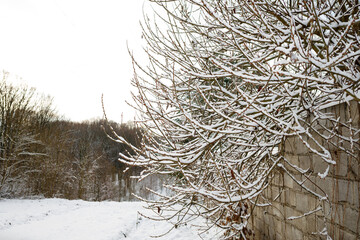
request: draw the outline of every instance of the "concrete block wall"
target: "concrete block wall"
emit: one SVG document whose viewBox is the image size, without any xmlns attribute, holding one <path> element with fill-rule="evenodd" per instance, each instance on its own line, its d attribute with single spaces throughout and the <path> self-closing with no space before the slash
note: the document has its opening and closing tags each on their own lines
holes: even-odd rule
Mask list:
<svg viewBox="0 0 360 240">
<path fill-rule="evenodd" d="M 289 162 L 286 167 L 290 174 L 279 167 L 272 177 L 269 186 L 265 191 L 264 195 L 269 201 L 269 206 L 255 208 L 253 216 L 250 220 L 251 227 L 255 232 L 255 239 L 293 239 L 297 240 L 316 239 L 326 239 L 325 230 L 332 239 L 360 239 L 360 215 L 359 208 L 360 177 L 359 172 L 360 168 L 359 151 L 351 151 L 351 147 L 359 143 L 354 141 L 359 137 L 359 133 L 343 126 L 341 123 L 347 123 L 351 121 L 354 128 L 360 128 L 359 111 L 359 105 L 356 101 L 345 103 L 327 108 L 324 112 L 338 116 L 339 123 L 327 121 L 312 123 L 315 128 L 319 127 L 317 132 L 330 137 L 324 140 L 314 132 L 315 139 L 329 150 L 333 159 L 336 160 L 336 165 L 331 165 L 327 177 L 321 179 L 318 173 L 324 173 L 328 165 L 323 159 L 309 150 L 297 136 L 286 139 L 284 146 L 284 156 Z M 335 131 L 341 131 L 349 138 L 353 138 L 354 142 L 332 137 L 330 133 L 320 127 L 323 124 Z M 290 165 L 292 164 L 307 170 L 303 175 Z M 318 151 L 322 151 L 315 143 L 307 139 L 311 146 Z M 295 181 L 293 177 L 302 182 L 302 187 Z M 316 195 L 327 196 L 325 200 Z M 311 115 L 308 122 L 312 121 Z M 296 216 L 304 216 L 299 218 Z"/>
</svg>

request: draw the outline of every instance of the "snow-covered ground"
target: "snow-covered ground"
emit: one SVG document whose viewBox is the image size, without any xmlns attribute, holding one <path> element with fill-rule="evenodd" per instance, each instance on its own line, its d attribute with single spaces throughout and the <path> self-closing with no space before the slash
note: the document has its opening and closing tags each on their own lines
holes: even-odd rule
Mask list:
<svg viewBox="0 0 360 240">
<path fill-rule="evenodd" d="M 168 230 L 172 225 L 166 222 L 156 222 L 140 216 L 138 212 L 150 213 L 142 207 L 144 203 L 136 202 L 89 202 L 78 200 L 50 199 L 28 200 L 10 200 L 4 199 L 0 201 L 0 239 L 3 240 L 97 240 L 109 240 L 130 239 L 134 240 L 153 239 L 151 236 L 162 234 Z M 189 239 L 193 240 L 200 239 L 212 239 L 216 238 L 209 233 L 204 235 L 200 238 L 194 228 L 188 225 L 175 229 L 163 237 L 154 239 Z"/>
</svg>

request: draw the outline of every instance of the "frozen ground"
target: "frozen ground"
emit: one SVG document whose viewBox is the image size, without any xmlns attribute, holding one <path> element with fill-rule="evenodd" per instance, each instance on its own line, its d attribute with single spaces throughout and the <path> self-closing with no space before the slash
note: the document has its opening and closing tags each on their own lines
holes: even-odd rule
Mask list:
<svg viewBox="0 0 360 240">
<path fill-rule="evenodd" d="M 155 222 L 143 217 L 138 214 L 139 210 L 146 213 L 146 210 L 142 208 L 142 203 L 136 202 L 89 202 L 78 200 L 71 201 L 62 199 L 19 200 L 8 200 L 4 199 L 0 201 L 0 240 L 91 240 L 111 240 L 130 239 L 134 240 L 153 239 L 150 236 L 162 234 L 170 228 L 171 224 L 164 222 Z M 154 238 L 163 240 L 168 239 L 194 240 L 201 239 L 195 230 L 189 226 L 185 226 L 175 229 L 166 236 L 159 238 Z M 214 239 L 215 237 L 210 234 L 206 234 L 201 236 L 204 239 Z"/>
</svg>

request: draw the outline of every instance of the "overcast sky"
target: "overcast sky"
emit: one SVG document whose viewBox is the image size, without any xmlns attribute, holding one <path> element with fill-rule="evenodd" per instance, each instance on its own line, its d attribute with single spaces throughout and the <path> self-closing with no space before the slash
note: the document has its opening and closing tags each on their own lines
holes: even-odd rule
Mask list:
<svg viewBox="0 0 360 240">
<path fill-rule="evenodd" d="M 131 49 L 139 50 L 141 43 L 141 31 L 139 22 L 142 18 L 143 0 L 4 0 L 0 0 L 0 70 L 5 70 L 22 78 L 28 85 L 36 87 L 39 91 L 53 96 L 55 105 L 60 113 L 70 120 L 79 121 L 95 118 L 102 117 L 101 100 L 101 94 L 104 93 L 105 104 L 109 118 L 120 122 L 122 111 L 124 114 L 124 121 L 132 119 L 134 115 L 134 111 L 125 104 L 125 99 L 130 99 L 130 80 L 132 76 L 131 60 L 127 52 L 127 40 Z"/>
</svg>

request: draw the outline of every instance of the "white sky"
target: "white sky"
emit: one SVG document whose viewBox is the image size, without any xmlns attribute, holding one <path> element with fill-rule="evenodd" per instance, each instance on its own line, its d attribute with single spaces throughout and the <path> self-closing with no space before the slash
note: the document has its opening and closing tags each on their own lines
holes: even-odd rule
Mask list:
<svg viewBox="0 0 360 240">
<path fill-rule="evenodd" d="M 132 76 L 131 60 L 128 54 L 126 42 L 128 41 L 130 49 L 140 52 L 141 38 L 141 31 L 139 22 L 142 18 L 143 0 L 4 0 L 0 0 L 0 70 L 5 70 L 20 77 L 29 85 L 35 87 L 41 92 L 53 96 L 55 105 L 59 113 L 71 120 L 80 121 L 98 117 L 102 117 L 101 100 L 101 94 L 104 93 L 105 105 L 109 118 L 120 122 L 122 111 L 124 115 L 124 121 L 131 120 L 135 112 L 125 104 L 125 99 L 130 100 L 130 80 Z"/>
</svg>

